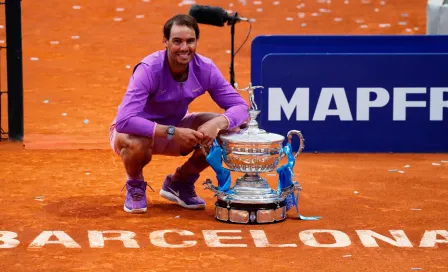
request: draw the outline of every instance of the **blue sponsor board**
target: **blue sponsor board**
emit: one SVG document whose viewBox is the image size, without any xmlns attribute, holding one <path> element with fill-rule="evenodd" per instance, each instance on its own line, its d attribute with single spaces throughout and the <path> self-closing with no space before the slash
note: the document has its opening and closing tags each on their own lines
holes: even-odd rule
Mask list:
<svg viewBox="0 0 448 272">
<path fill-rule="evenodd" d="M 255 37 L 251 47 L 251 80 L 254 85 L 263 85 L 267 88 L 262 93 L 256 92 L 255 99 L 262 109 L 262 113 L 259 118 L 261 127 L 273 132 L 284 134 L 291 129 L 303 130 L 306 141 L 306 151 L 353 152 L 447 152 L 447 120 L 447 95 L 444 88 L 448 86 L 447 63 L 445 54 L 448 53 L 448 35 L 360 35 L 356 36 L 338 35 L 315 36 L 311 35 L 268 35 Z M 278 118 L 278 107 L 282 111 L 280 120 L 269 120 L 269 87 L 277 88 L 270 94 L 277 98 L 277 102 L 271 110 L 272 119 Z M 344 89 L 348 107 L 343 103 L 341 87 Z M 294 103 L 298 103 L 299 113 L 291 112 Z M 323 109 L 328 102 L 324 99 L 331 100 L 329 108 L 326 113 Z M 279 99 L 288 104 L 285 108 L 279 107 Z M 436 98 L 440 98 L 439 105 L 442 111 L 437 111 Z M 306 105 L 306 91 L 309 87 L 309 99 Z M 295 96 L 301 103 L 289 100 Z M 348 112 L 347 107 L 353 121 L 347 120 Z M 405 102 L 398 105 L 394 112 L 394 103 Z M 432 118 L 442 118 L 442 120 L 430 120 L 432 111 Z M 378 88 L 369 90 L 365 89 L 370 87 Z M 426 106 L 421 108 L 423 100 Z M 304 108 L 308 110 L 308 117 L 305 112 Z M 403 110 L 406 117 L 403 121 Z M 376 58 L 372 54 L 379 54 Z M 440 54 L 439 58 L 433 54 Z M 367 63 L 361 63 L 361 59 Z"/>
<path fill-rule="evenodd" d="M 259 120 L 260 126 L 267 131 L 284 135 L 291 129 L 301 130 L 306 140 L 306 151 L 335 152 L 448 152 L 448 54 L 419 53 L 415 54 L 406 53 L 402 54 L 342 53 L 316 54 L 269 54 L 263 58 L 259 83 L 266 88 L 256 94 L 257 103 L 262 110 Z"/>
<path fill-rule="evenodd" d="M 261 85 L 261 64 L 264 57 L 269 54 L 274 53 L 434 53 L 448 53 L 448 35 L 356 35 L 352 36 L 344 35 L 326 35 L 322 36 L 310 35 L 262 35 L 254 38 L 251 45 L 251 80 L 254 85 Z"/>
</svg>

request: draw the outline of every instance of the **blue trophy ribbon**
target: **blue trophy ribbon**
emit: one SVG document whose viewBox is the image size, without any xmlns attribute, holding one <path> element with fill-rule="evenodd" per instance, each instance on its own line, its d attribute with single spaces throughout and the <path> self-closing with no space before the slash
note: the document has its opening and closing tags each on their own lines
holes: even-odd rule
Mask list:
<svg viewBox="0 0 448 272">
<path fill-rule="evenodd" d="M 291 186 L 294 184 L 298 184 L 298 182 L 293 182 L 292 180 L 295 176 L 293 170 L 295 163 L 295 159 L 292 150 L 291 144 L 289 142 L 284 146 L 283 151 L 286 155 L 288 159 L 287 164 L 283 165 L 276 170 L 279 176 L 278 185 L 278 192 L 282 192 L 282 190 Z M 296 210 L 299 219 L 304 220 L 317 220 L 322 217 L 318 216 L 306 217 L 299 214 L 298 207 L 298 201 L 300 192 L 300 188 L 296 195 L 294 191 L 288 195 L 285 199 L 286 205 L 286 210 L 289 211 L 292 207 L 296 206 Z"/>
<path fill-rule="evenodd" d="M 231 178 L 230 171 L 222 166 L 222 157 L 223 151 L 215 139 L 206 158 L 207 161 L 214 171 L 215 171 L 217 180 L 218 180 L 218 190 L 223 192 L 227 192 L 230 188 L 231 184 Z"/>
<path fill-rule="evenodd" d="M 289 187 L 293 184 L 292 179 L 293 175 L 294 177 L 293 168 L 295 164 L 295 160 L 293 155 L 291 151 L 291 146 L 289 143 L 284 146 L 283 151 L 286 155 L 288 159 L 288 160 L 287 164 L 283 165 L 277 169 L 277 172 L 279 176 L 278 187 L 278 191 L 280 192 L 284 189 Z M 291 209 L 293 206 L 297 206 L 297 202 L 294 196 L 294 192 L 293 192 L 287 196 L 285 200 L 286 202 L 286 207 L 287 211 Z"/>
</svg>

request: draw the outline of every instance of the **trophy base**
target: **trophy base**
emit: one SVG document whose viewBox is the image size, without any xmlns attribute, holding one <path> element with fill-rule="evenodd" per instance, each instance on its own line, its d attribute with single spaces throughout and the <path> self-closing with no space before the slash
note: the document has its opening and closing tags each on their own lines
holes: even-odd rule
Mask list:
<svg viewBox="0 0 448 272">
<path fill-rule="evenodd" d="M 269 204 L 275 204 L 280 202 L 284 200 L 278 192 L 270 188 L 266 179 L 261 177 L 256 173 L 246 173 L 245 175 L 237 179 L 234 187 L 230 189 L 231 193 L 223 194 L 218 194 L 218 200 L 221 200 L 227 203 L 252 204 L 256 205 Z"/>
<path fill-rule="evenodd" d="M 273 223 L 282 221 L 286 219 L 286 205 L 284 200 L 278 192 L 271 189 L 268 184 L 266 179 L 262 178 L 256 173 L 247 173 L 242 177 L 238 178 L 235 185 L 231 190 L 231 194 L 219 194 L 215 207 L 215 218 L 221 221 L 233 223 L 247 224 L 268 223 Z"/>
<path fill-rule="evenodd" d="M 248 224 L 260 224 L 273 223 L 280 222 L 286 219 L 286 210 L 285 201 L 277 203 L 265 204 L 256 204 L 234 203 L 227 202 L 222 200 L 218 200 L 215 204 L 215 218 L 220 221 L 231 223 Z"/>
</svg>

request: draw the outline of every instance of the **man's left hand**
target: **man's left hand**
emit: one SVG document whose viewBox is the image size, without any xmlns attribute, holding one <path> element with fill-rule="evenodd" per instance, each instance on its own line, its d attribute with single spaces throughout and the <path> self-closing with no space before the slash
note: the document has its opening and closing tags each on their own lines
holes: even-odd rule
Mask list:
<svg viewBox="0 0 448 272">
<path fill-rule="evenodd" d="M 228 123 L 227 119 L 223 116 L 219 116 L 217 117 L 212 119 L 203 124 L 198 128 L 198 132 L 200 132 L 203 134 L 203 138 L 201 143 L 202 145 L 207 147 L 211 146 L 214 140 L 217 136 L 221 129 L 227 128 L 228 124 Z"/>
</svg>

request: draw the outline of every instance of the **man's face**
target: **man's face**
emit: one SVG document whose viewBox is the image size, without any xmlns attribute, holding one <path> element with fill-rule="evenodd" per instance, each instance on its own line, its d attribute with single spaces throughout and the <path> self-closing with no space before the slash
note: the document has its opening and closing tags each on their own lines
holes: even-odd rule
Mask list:
<svg viewBox="0 0 448 272">
<path fill-rule="evenodd" d="M 196 50 L 197 45 L 197 41 L 194 29 L 190 28 L 186 26 L 181 26 L 174 24 L 171 29 L 171 33 L 168 41 L 165 37 L 163 42 L 167 49 L 169 58 L 174 64 L 185 65 L 189 63 L 193 57 Z"/>
</svg>

